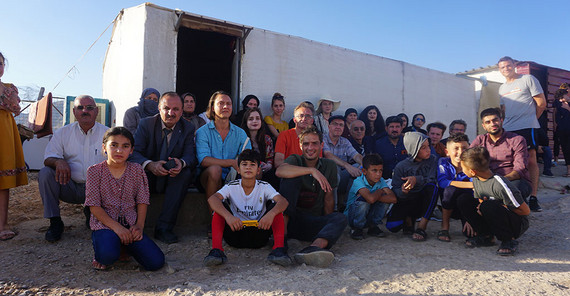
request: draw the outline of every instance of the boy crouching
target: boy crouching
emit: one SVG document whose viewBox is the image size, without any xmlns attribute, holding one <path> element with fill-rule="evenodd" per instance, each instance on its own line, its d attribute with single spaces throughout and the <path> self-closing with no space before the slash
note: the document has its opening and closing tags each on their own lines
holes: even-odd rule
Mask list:
<svg viewBox="0 0 570 296">
<path fill-rule="evenodd" d="M 396 196 L 388 187 L 385 181 L 382 177 L 383 171 L 383 160 L 377 153 L 365 155 L 362 162 L 363 166 L 362 171 L 363 174 L 355 179 L 348 195 L 347 207 L 344 213 L 348 218 L 348 223 L 351 228 L 350 237 L 356 240 L 364 239 L 363 228 L 368 227 L 368 235 L 376 237 L 385 237 L 384 233 L 378 226 L 382 221 L 387 209 L 388 204 L 396 203 Z"/>
<path fill-rule="evenodd" d="M 492 245 L 494 235 L 502 242 L 496 254 L 503 256 L 515 255 L 519 243 L 515 240 L 522 235 L 529 227 L 528 216 L 530 212 L 529 206 L 525 202 L 519 190 L 509 181 L 504 177 L 493 174 L 489 168 L 490 154 L 484 147 L 475 147 L 466 150 L 461 155 L 461 164 L 463 172 L 469 177 L 473 178 L 474 198 L 459 197 L 457 201 L 461 213 L 473 228 L 477 235 L 466 241 L 466 246 L 471 247 L 487 246 Z"/>
</svg>

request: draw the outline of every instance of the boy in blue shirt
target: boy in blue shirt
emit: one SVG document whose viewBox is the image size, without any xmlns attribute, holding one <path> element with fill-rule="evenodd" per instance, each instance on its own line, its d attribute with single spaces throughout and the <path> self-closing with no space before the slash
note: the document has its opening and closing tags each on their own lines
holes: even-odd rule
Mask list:
<svg viewBox="0 0 570 296">
<path fill-rule="evenodd" d="M 344 213 L 348 218 L 348 223 L 351 228 L 350 237 L 358 241 L 364 238 L 363 228 L 368 227 L 368 236 L 385 237 L 384 232 L 377 226 L 381 223 L 386 211 L 387 204 L 396 202 L 396 197 L 393 191 L 389 189 L 386 183 L 382 177 L 383 171 L 383 159 L 377 154 L 374 153 L 364 156 L 363 161 L 362 175 L 356 178 L 353 183 L 348 195 L 347 207 Z"/>
<path fill-rule="evenodd" d="M 437 239 L 446 242 L 450 242 L 449 227 L 450 218 L 460 218 L 459 211 L 454 211 L 456 208 L 457 199 L 461 194 L 473 198 L 473 184 L 471 179 L 462 172 L 461 165 L 461 161 L 460 157 L 462 152 L 469 148 L 469 140 L 467 135 L 461 134 L 448 137 L 446 144 L 446 152 L 448 157 L 439 158 L 438 164 L 437 181 L 441 192 L 442 190 L 441 202 L 443 210 L 441 230 L 437 234 Z M 463 230 L 468 236 L 472 236 L 472 230 L 469 223 L 465 223 Z"/>
</svg>

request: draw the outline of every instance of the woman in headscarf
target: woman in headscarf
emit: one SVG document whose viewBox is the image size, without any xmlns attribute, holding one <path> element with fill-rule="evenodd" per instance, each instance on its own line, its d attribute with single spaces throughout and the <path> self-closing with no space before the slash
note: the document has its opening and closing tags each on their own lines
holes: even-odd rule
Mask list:
<svg viewBox="0 0 570 296">
<path fill-rule="evenodd" d="M 184 93 L 181 97 L 182 98 L 184 102 L 183 109 L 183 118 L 191 122 L 194 126 L 196 131 L 201 127 L 207 123 L 200 117 L 195 113 L 196 103 L 195 97 L 192 93 L 186 92 L 188 93 Z"/>
<path fill-rule="evenodd" d="M 344 115 L 345 120 L 345 124 L 343 132 L 342 137 L 349 138 L 350 132 L 349 133 L 350 124 L 356 120 L 358 120 L 358 114 L 356 109 L 352 108 L 348 108 L 345 112 L 345 117 Z"/>
<path fill-rule="evenodd" d="M 151 116 L 153 116 L 159 113 L 158 106 L 158 101 L 160 94 L 156 89 L 152 88 L 145 88 L 142 93 L 137 106 L 129 108 L 125 113 L 123 121 L 123 126 L 126 128 L 134 135 L 138 126 L 140 119 Z"/>
</svg>

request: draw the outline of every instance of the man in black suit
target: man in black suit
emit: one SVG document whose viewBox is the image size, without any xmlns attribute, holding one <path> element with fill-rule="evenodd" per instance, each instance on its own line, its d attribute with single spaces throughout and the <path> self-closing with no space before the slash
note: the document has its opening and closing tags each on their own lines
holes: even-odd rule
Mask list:
<svg viewBox="0 0 570 296">
<path fill-rule="evenodd" d="M 155 227 L 155 238 L 168 244 L 177 242 L 178 238 L 172 231 L 175 224 L 178 212 L 190 182 L 192 172 L 196 165 L 196 158 L 194 152 L 194 137 L 195 127 L 189 122 L 185 120 L 180 120 L 183 112 L 183 100 L 174 92 L 166 92 L 159 98 L 159 114 L 141 120 L 135 134 L 135 148 L 130 160 L 141 164 L 146 171 L 151 192 L 164 193 L 165 197 L 161 213 Z"/>
</svg>

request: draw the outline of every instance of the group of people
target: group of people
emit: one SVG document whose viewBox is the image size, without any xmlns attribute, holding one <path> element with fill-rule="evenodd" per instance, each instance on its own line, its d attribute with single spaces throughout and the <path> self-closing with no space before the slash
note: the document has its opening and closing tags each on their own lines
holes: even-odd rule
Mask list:
<svg viewBox="0 0 570 296">
<path fill-rule="evenodd" d="M 292 238 L 310 243 L 294 255 L 295 261 L 321 267 L 329 266 L 335 257 L 330 250 L 349 225 L 351 239 L 360 240 L 366 236 L 381 237 L 387 236 L 380 227 L 383 223 L 390 232 L 401 231 L 416 241 L 427 240 L 426 228 L 435 207 L 442 206 L 443 220 L 437 239 L 450 242 L 449 225 L 452 218 L 461 219 L 467 247 L 495 245 L 495 237 L 501 242 L 497 254 L 512 255 L 517 251 L 517 239 L 528 228 L 528 212 L 541 210 L 536 195 L 538 179 L 534 133 L 545 104 L 543 91 L 534 76 L 515 74 L 513 59 L 504 56 L 499 62 L 499 69 L 508 81 L 500 88 L 501 108 L 485 109 L 480 115 L 485 133 L 471 142 L 465 134 L 467 123 L 459 119 L 450 123 L 448 138 L 442 139 L 447 127 L 442 122 L 432 122 L 424 131 L 425 116 L 420 113 L 414 115 L 408 127 L 408 116 L 400 114 L 384 118 L 377 106 L 368 106 L 359 114 L 355 108 L 348 108 L 343 116 L 333 114 L 342 102 L 326 97 L 318 101 L 316 106 L 307 100 L 295 107 L 292 122 L 284 121 L 285 100 L 283 95 L 275 92 L 271 101 L 272 114 L 263 117 L 257 96 L 247 95 L 242 102 L 243 108 L 235 116 L 231 96 L 222 90 L 211 96 L 204 114 L 196 114 L 196 98 L 191 93 L 159 92 L 153 88 L 144 89 L 137 106 L 126 111 L 123 127 L 108 128 L 96 122 L 98 111 L 92 96 L 78 96 L 74 102 L 73 113 L 77 121 L 57 130 L 46 148 L 44 166 L 39 173 L 38 181 L 45 216 L 51 222 L 44 239 L 54 243 L 62 238 L 64 227 L 59 208 L 59 201 L 85 205 L 86 224 L 92 231 L 94 254 L 92 264 L 95 269 L 106 269 L 116 261 L 131 256 L 147 270 L 157 270 L 165 264 L 163 251 L 143 231 L 151 193 L 164 194 L 164 202 L 154 230 L 154 238 L 168 244 L 179 242 L 173 231 L 181 205 L 189 187 L 194 185 L 206 195 L 212 216 L 211 225 L 212 248 L 203 261 L 207 267 L 227 262 L 222 242 L 238 248 L 257 248 L 265 246 L 272 235 L 274 247 L 266 259 L 276 264 L 286 266 L 293 262 L 288 253 L 287 239 Z M 2 124 L 11 128 L 6 138 L 15 139 L 9 143 L 12 162 L 7 166 L 3 152 L 0 173 L 0 240 L 14 237 L 7 223 L 8 189 L 27 183 L 20 143 L 16 138 L 12 114 L 17 112 L 6 107 L 17 99 L 17 89 L 0 83 Z M 558 103 L 566 111 L 556 116 L 568 120 L 568 90 L 567 86 Z M 0 55 L 0 78 L 3 73 L 5 59 Z M 566 157 L 567 147 L 565 141 L 562 146 Z"/>
</svg>

